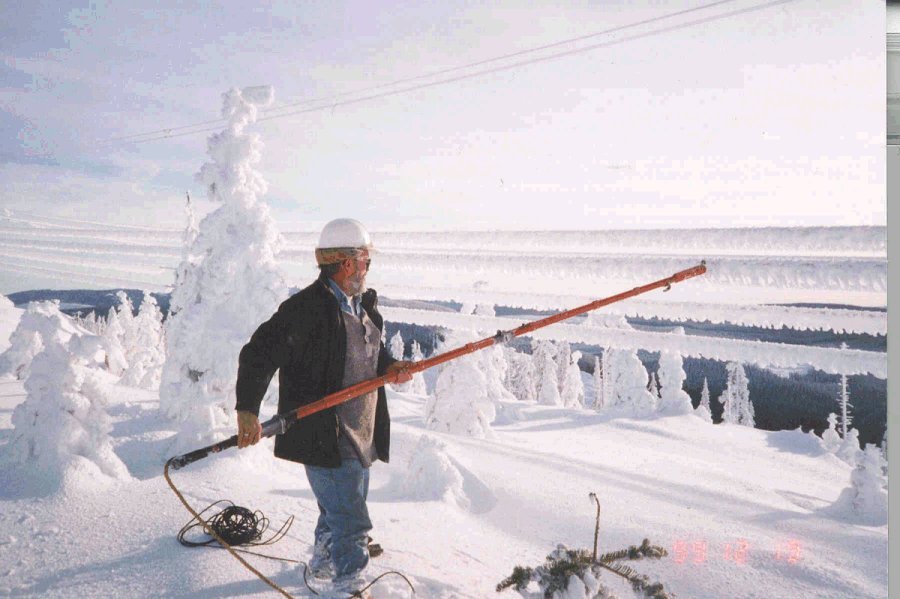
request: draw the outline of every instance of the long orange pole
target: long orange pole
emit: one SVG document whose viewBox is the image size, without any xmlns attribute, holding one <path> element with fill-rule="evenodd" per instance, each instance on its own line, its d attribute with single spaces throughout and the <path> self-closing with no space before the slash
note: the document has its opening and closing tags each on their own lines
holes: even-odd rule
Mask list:
<svg viewBox="0 0 900 599">
<path fill-rule="evenodd" d="M 396 383 L 401 376 L 414 374 L 496 344 L 506 342 L 516 337 L 526 335 L 538 329 L 599 308 L 614 303 L 660 288 L 667 290 L 675 283 L 704 274 L 706 270 L 705 260 L 698 265 L 676 273 L 670 276 L 600 300 L 522 325 L 509 331 L 500 331 L 495 335 L 415 363 L 403 371 L 366 380 L 336 392 L 289 412 L 275 416 L 262 425 L 262 437 L 284 433 L 291 424 L 300 419 L 325 409 L 330 408 L 377 389 L 387 384 Z M 209 455 L 237 445 L 237 434 L 219 443 L 170 459 L 173 468 L 177 469 Z"/>
</svg>

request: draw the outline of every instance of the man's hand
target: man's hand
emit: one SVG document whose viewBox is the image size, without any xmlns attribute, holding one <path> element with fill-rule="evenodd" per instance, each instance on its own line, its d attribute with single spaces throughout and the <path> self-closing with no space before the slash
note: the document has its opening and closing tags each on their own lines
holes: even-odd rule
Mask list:
<svg viewBox="0 0 900 599">
<path fill-rule="evenodd" d="M 400 384 L 408 382 L 412 380 L 412 375 L 408 372 L 408 368 L 412 367 L 416 363 L 409 361 L 399 361 L 388 366 L 385 372 L 386 376 L 398 375 L 397 378 L 394 382 L 396 384 Z"/>
<path fill-rule="evenodd" d="M 251 445 L 258 443 L 261 438 L 262 428 L 257 416 L 250 412 L 246 411 L 237 411 L 238 429 L 238 448 L 241 449 Z"/>
</svg>

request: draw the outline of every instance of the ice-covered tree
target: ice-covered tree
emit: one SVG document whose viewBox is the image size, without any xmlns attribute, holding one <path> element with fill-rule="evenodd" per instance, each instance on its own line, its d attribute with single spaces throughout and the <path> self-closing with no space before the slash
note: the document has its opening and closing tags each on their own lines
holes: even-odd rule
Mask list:
<svg viewBox="0 0 900 599">
<path fill-rule="evenodd" d="M 837 416 L 835 413 L 831 413 L 828 418 L 829 427 L 822 432 L 822 445 L 825 450 L 831 453 L 836 453 L 841 445 L 842 441 L 836 427 L 837 423 Z"/>
<path fill-rule="evenodd" d="M 392 357 L 397 360 L 404 360 L 405 344 L 399 329 L 391 338 L 388 349 Z M 392 389 L 399 392 L 405 392 L 409 390 L 411 386 L 411 381 L 398 384 L 391 384 Z"/>
<path fill-rule="evenodd" d="M 584 406 L 585 394 L 584 386 L 578 361 L 581 356 L 581 351 L 576 351 L 569 354 L 569 363 L 565 373 L 565 378 L 562 386 L 561 401 L 563 406 L 574 408 L 579 408 Z"/>
<path fill-rule="evenodd" d="M 554 359 L 555 349 L 551 341 L 536 341 L 532 340 L 533 351 L 532 356 L 535 366 L 537 385 L 537 396 L 539 403 L 546 405 L 561 405 L 561 400 L 559 392 L 558 367 Z"/>
<path fill-rule="evenodd" d="M 180 422 L 178 445 L 188 447 L 211 442 L 222 432 L 228 433 L 233 427 L 234 390 L 239 352 L 258 325 L 269 317 L 287 296 L 287 288 L 275 258 L 281 242 L 268 208 L 259 198 L 267 189 L 266 182 L 253 166 L 261 160 L 262 143 L 257 135 L 244 130 L 256 120 L 258 109 L 269 105 L 273 95 L 271 86 L 228 90 L 224 95 L 222 115 L 229 122 L 225 130 L 209 137 L 208 152 L 212 160 L 203 165 L 197 177 L 206 187 L 210 198 L 222 205 L 202 220 L 196 237 L 179 269 L 166 326 L 167 356 L 160 389 L 160 407 L 165 414 Z"/>
<path fill-rule="evenodd" d="M 611 374 L 611 394 L 608 398 L 609 406 L 619 412 L 633 416 L 647 416 L 657 411 L 657 398 L 647 388 L 647 371 L 634 350 L 614 349 L 608 349 Z"/>
<path fill-rule="evenodd" d="M 655 372 L 650 372 L 648 378 L 647 386 L 647 390 L 659 400 L 661 395 L 660 390 L 660 383 L 658 378 Z"/>
<path fill-rule="evenodd" d="M 114 452 L 109 434 L 112 428 L 106 409 L 109 399 L 99 376 L 101 371 L 90 369 L 81 357 L 72 353 L 57 339 L 50 339 L 42 351 L 34 359 L 28 377 L 25 382 L 26 399 L 13 410 L 12 421 L 14 428 L 11 444 L 11 453 L 15 461 L 32 466 L 29 470 L 55 487 L 68 477 L 75 475 L 94 487 L 97 478 L 127 480 L 131 478 L 125 466 Z"/>
<path fill-rule="evenodd" d="M 80 335 L 88 332 L 74 324 L 73 320 L 59 310 L 59 301 L 49 301 L 29 302 L 21 316 L 16 328 L 9 338 L 10 346 L 0 356 L 0 375 L 11 375 L 21 380 L 27 378 L 32 360 L 50 342 L 66 343 L 74 335 Z"/>
<path fill-rule="evenodd" d="M 561 405 L 562 401 L 558 388 L 558 380 L 556 366 L 551 354 L 548 352 L 537 352 L 534 357 L 538 360 L 537 367 L 540 378 L 538 384 L 538 402 L 544 405 Z"/>
<path fill-rule="evenodd" d="M 743 366 L 736 362 L 728 362 L 726 366 L 726 386 L 719 401 L 723 404 L 723 422 L 751 427 L 755 426 L 754 417 L 754 409 L 750 399 L 749 384 Z"/>
<path fill-rule="evenodd" d="M 564 340 L 556 343 L 556 349 L 554 357 L 557 367 L 557 376 L 560 395 L 563 395 L 565 386 L 566 376 L 571 360 L 571 344 Z"/>
<path fill-rule="evenodd" d="M 426 383 L 424 378 L 423 373 L 419 372 L 414 374 L 410 384 L 409 392 L 418 395 L 426 395 L 427 393 Z M 423 360 L 424 356 L 419 343 L 414 339 L 411 344 L 411 360 L 414 362 L 419 362 Z"/>
<path fill-rule="evenodd" d="M 537 401 L 536 371 L 532 356 L 517 351 L 511 347 L 504 347 L 507 358 L 508 367 L 504 383 L 507 389 L 520 401 Z"/>
<path fill-rule="evenodd" d="M 434 395 L 428 397 L 425 407 L 425 422 L 427 428 L 459 435 L 482 438 L 492 436 L 491 425 L 496 416 L 496 405 L 489 395 L 488 382 L 483 363 L 476 359 L 477 352 L 445 363 L 436 380 Z M 455 332 L 446 339 L 449 346 L 456 347 L 464 344 L 475 336 L 463 332 Z"/>
<path fill-rule="evenodd" d="M 706 422 L 712 423 L 712 417 L 710 399 L 710 394 L 706 377 L 704 377 L 703 386 L 701 392 L 701 399 L 699 405 L 695 410 L 695 414 Z"/>
<path fill-rule="evenodd" d="M 389 351 L 392 357 L 397 360 L 404 360 L 404 341 L 399 330 L 392 336 L 389 345 Z"/>
<path fill-rule="evenodd" d="M 136 318 L 134 314 L 134 306 L 127 294 L 121 290 L 116 293 L 119 303 L 115 308 L 121 330 L 120 336 L 119 340 L 124 351 L 126 360 L 130 363 L 132 355 L 139 347 L 138 339 Z"/>
<path fill-rule="evenodd" d="M 842 437 L 846 436 L 848 430 L 852 423 L 852 416 L 850 412 L 852 405 L 849 400 L 849 391 L 847 383 L 847 375 L 842 373 L 840 381 L 839 403 L 841 411 L 838 428 Z M 846 349 L 846 343 L 842 343 L 842 349 Z"/>
<path fill-rule="evenodd" d="M 883 464 L 880 452 L 874 444 L 868 444 L 863 451 L 859 451 L 858 459 L 851 474 L 850 486 L 844 490 L 833 508 L 840 511 L 849 512 L 853 520 L 862 524 L 873 526 L 881 526 L 887 523 L 888 517 L 888 495 L 884 488 L 885 482 L 883 475 Z"/>
<path fill-rule="evenodd" d="M 614 381 L 616 377 L 614 369 L 613 350 L 608 346 L 603 349 L 601 357 L 602 387 L 603 405 L 596 409 L 600 409 L 610 407 L 614 402 Z"/>
<path fill-rule="evenodd" d="M 840 445 L 837 450 L 836 455 L 845 462 L 853 467 L 857 465 L 859 461 L 861 452 L 857 429 L 849 428 Z"/>
<path fill-rule="evenodd" d="M 604 385 L 604 380 L 602 368 L 602 362 L 599 356 L 595 356 L 594 359 L 593 383 L 594 391 L 594 395 L 593 408 L 599 410 L 605 408 Z"/>
<path fill-rule="evenodd" d="M 694 412 L 690 396 L 684 391 L 683 386 L 686 376 L 683 366 L 683 359 L 680 354 L 668 351 L 662 351 L 660 355 L 659 366 L 657 374 L 657 379 L 659 387 L 659 411 L 668 414 L 688 414 Z"/>
<path fill-rule="evenodd" d="M 123 345 L 122 341 L 125 335 L 124 330 L 120 322 L 118 311 L 111 309 L 108 314 L 102 336 L 104 347 L 107 353 L 106 364 L 107 369 L 115 376 L 121 376 L 128 369 L 127 353 Z"/>
<path fill-rule="evenodd" d="M 162 369 L 165 359 L 165 346 L 162 313 L 155 299 L 149 292 L 145 291 L 137 316 L 134 320 L 134 344 L 130 351 L 129 365 L 122 377 L 122 383 L 149 389 L 159 387 Z"/>
</svg>

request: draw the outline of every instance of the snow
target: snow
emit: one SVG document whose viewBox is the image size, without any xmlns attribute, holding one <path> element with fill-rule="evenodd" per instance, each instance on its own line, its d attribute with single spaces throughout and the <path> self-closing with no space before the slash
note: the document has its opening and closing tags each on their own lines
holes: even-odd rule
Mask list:
<svg viewBox="0 0 900 599">
<path fill-rule="evenodd" d="M 370 564 L 373 575 L 395 570 L 409 576 L 420 597 L 496 597 L 493 587 L 518 565 L 538 565 L 560 542 L 571 548 L 591 548 L 595 508 L 587 493 L 597 492 L 601 505 L 600 552 L 636 545 L 645 537 L 669 550 L 669 557 L 633 564 L 680 597 L 884 597 L 887 593 L 887 526 L 836 508 L 851 482 L 851 467 L 822 449 L 818 441 L 799 431 L 769 432 L 731 425 L 712 425 L 690 415 L 641 420 L 607 417 L 588 410 L 568 410 L 527 402 L 522 421 L 494 426 L 493 438 L 481 439 L 427 430 L 424 420 L 424 397 L 388 392 L 393 418 L 393 460 L 373 466 L 370 500 L 374 536 L 386 552 Z M 190 517 L 161 477 L 169 440 L 177 433 L 160 412 L 153 391 L 116 386 L 107 408 L 112 423 L 111 444 L 133 477 L 110 489 L 81 477 L 81 485 L 41 493 L 20 484 L 27 476 L 2 461 L 0 495 L 0 595 L 58 597 L 271 597 L 274 592 L 223 551 L 182 548 L 175 540 L 176 532 Z M 224 497 L 262 512 L 278 526 L 292 514 L 296 519 L 286 538 L 264 552 L 297 560 L 308 558 L 317 509 L 301 467 L 271 457 L 271 439 L 251 449 L 227 451 L 173 473 L 173 480 L 196 509 Z M 0 455 L 7 456 L 10 436 L 9 410 L 25 397 L 22 381 L 0 380 Z M 248 556 L 252 564 L 293 595 L 306 596 L 293 565 Z M 375 587 L 390 597 L 406 597 L 397 578 L 387 577 Z M 625 598 L 631 593 L 610 574 L 601 581 Z"/>
</svg>

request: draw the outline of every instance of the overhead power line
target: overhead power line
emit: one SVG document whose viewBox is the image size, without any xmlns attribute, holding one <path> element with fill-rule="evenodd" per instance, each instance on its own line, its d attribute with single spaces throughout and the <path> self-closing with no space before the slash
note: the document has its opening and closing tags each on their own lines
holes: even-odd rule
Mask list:
<svg viewBox="0 0 900 599">
<path fill-rule="evenodd" d="M 349 105 L 392 96 L 509 70 L 621 44 L 761 10 L 775 6 L 789 3 L 796 0 L 775 0 L 761 4 L 680 23 L 629 36 L 481 70 L 391 90 L 343 100 L 337 98 L 395 86 L 402 83 L 415 81 L 491 63 L 534 52 L 564 45 L 590 38 L 704 9 L 735 0 L 721 0 L 714 3 L 617 27 L 609 30 L 477 62 L 462 66 L 408 78 L 385 84 L 316 100 L 308 100 L 285 105 L 266 112 L 283 111 L 291 107 L 319 103 L 319 105 L 262 116 L 256 122 L 261 122 Z M 131 136 L 162 134 L 140 139 L 116 138 L 127 143 L 136 144 L 221 130 L 222 120 L 217 120 L 182 126 L 182 130 L 214 123 L 219 125 L 174 134 L 175 128 Z"/>
<path fill-rule="evenodd" d="M 312 98 L 286 104 L 263 111 L 267 116 L 271 113 L 309 104 L 323 103 L 329 107 L 337 99 L 378 90 L 447 74 L 554 48 L 656 22 L 711 8 L 715 6 L 732 2 L 737 0 L 721 0 L 708 4 L 651 18 L 636 22 L 614 27 L 601 31 L 511 53 L 458 66 L 434 71 L 381 84 L 358 89 L 320 98 Z M 220 118 L 182 126 L 111 138 L 106 141 L 128 140 L 141 137 L 167 134 L 185 129 L 227 122 Z"/>
</svg>

